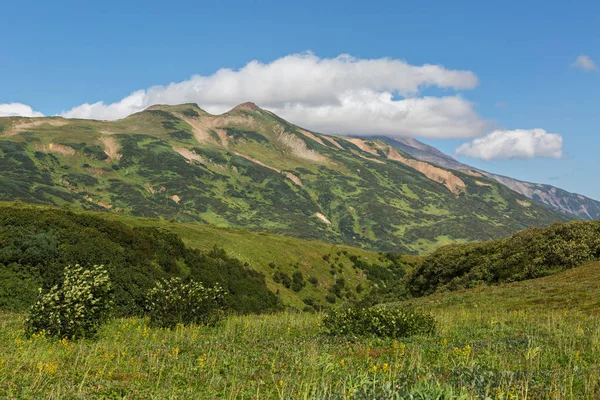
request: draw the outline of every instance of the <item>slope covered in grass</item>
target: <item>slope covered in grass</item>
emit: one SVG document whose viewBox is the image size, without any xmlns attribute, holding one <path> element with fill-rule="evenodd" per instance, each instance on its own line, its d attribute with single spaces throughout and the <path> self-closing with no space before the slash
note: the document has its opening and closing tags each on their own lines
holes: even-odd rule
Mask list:
<svg viewBox="0 0 600 400">
<path fill-rule="evenodd" d="M 118 121 L 100 121 L 53 118 L 0 118 L 0 171 L 0 200 L 15 200 L 48 205 L 67 205 L 71 208 L 176 220 L 184 222 L 195 221 L 223 227 L 234 227 L 257 231 L 269 231 L 296 237 L 322 240 L 382 251 L 428 253 L 441 244 L 499 238 L 531 226 L 542 226 L 569 218 L 536 204 L 492 179 L 465 171 L 451 171 L 417 160 L 379 139 L 363 139 L 324 135 L 307 131 L 257 107 L 238 107 L 222 115 L 210 115 L 191 103 L 175 106 L 156 106 Z"/>
<path fill-rule="evenodd" d="M 484 284 L 494 284 L 525 280 L 553 274 L 600 259 L 600 221 L 579 221 L 565 224 L 555 224 L 547 228 L 525 230 L 505 239 L 486 242 L 445 246 L 439 249 L 432 254 L 424 258 L 422 263 L 413 271 L 407 284 L 412 294 L 418 296 L 430 294 L 438 290 L 457 290 Z"/>
<path fill-rule="evenodd" d="M 137 398 L 302 399 L 387 399 L 392 397 L 426 399 L 597 399 L 600 393 L 600 324 L 598 297 L 600 265 L 592 264 L 549 277 L 459 292 L 439 294 L 400 304 L 422 307 L 433 313 L 439 324 L 438 334 L 430 337 L 417 337 L 395 340 L 364 337 L 329 337 L 319 333 L 320 314 L 283 313 L 257 316 L 232 316 L 216 327 L 181 327 L 173 331 L 151 329 L 143 319 L 116 319 L 103 328 L 97 341 L 59 341 L 42 337 L 24 338 L 21 315 L 0 314 L 0 397 L 14 398 L 125 397 Z"/>
<path fill-rule="evenodd" d="M 134 312 L 141 309 L 141 296 L 156 279 L 171 275 L 190 277 L 210 285 L 218 281 L 229 289 L 240 302 L 237 307 L 253 306 L 252 311 L 269 311 L 274 305 L 270 300 L 265 303 L 254 303 L 244 296 L 250 294 L 256 299 L 273 295 L 284 305 L 299 309 L 324 307 L 350 299 L 363 297 L 374 286 L 392 285 L 393 281 L 402 277 L 411 260 L 407 257 L 395 257 L 341 245 L 334 245 L 312 240 L 304 240 L 267 233 L 250 232 L 195 223 L 179 223 L 162 220 L 93 212 L 73 212 L 58 208 L 0 203 L 0 308 L 19 309 L 31 304 L 39 286 L 47 287 L 57 281 L 65 264 L 79 263 L 83 265 L 104 264 L 110 265 L 114 277 L 118 277 L 123 309 L 128 307 Z"/>
<path fill-rule="evenodd" d="M 476 310 L 484 313 L 490 311 L 523 311 L 534 312 L 559 311 L 600 315 L 600 263 L 591 263 L 568 270 L 564 272 L 541 278 L 533 279 L 494 286 L 483 286 L 465 290 L 439 293 L 429 296 L 411 299 L 400 304 L 407 306 L 421 307 L 430 310 L 446 310 L 458 308 Z"/>
</svg>

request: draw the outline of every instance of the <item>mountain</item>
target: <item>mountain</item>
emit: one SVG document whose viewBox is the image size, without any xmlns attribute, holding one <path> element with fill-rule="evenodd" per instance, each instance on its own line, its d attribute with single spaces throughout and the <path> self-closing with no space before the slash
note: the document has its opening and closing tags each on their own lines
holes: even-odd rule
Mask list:
<svg viewBox="0 0 600 400">
<path fill-rule="evenodd" d="M 0 200 L 11 200 L 133 215 L 204 223 L 225 227 L 234 227 L 347 244 L 370 249 L 404 252 L 428 252 L 443 244 L 505 237 L 523 228 L 545 225 L 570 218 L 533 202 L 480 172 L 468 170 L 451 170 L 418 159 L 402 149 L 383 140 L 324 135 L 298 127 L 251 103 L 244 103 L 221 115 L 209 114 L 194 104 L 154 106 L 118 121 L 77 120 L 56 117 L 38 118 L 0 117 Z"/>
<path fill-rule="evenodd" d="M 381 139 L 398 148 L 417 159 L 424 161 L 446 168 L 454 170 L 476 171 L 496 181 L 536 202 L 552 209 L 580 219 L 596 220 L 600 219 L 600 202 L 550 185 L 525 182 L 512 178 L 487 172 L 462 163 L 434 148 L 415 139 L 390 138 L 386 137 Z"/>
</svg>

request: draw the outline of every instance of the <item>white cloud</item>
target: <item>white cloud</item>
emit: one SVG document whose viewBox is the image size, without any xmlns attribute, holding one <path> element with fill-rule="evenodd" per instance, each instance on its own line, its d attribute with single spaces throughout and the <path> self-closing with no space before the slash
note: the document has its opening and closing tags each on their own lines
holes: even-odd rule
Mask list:
<svg viewBox="0 0 600 400">
<path fill-rule="evenodd" d="M 575 61 L 572 65 L 575 68 L 582 69 L 580 70 L 588 71 L 597 70 L 597 67 L 598 68 L 596 64 L 589 56 L 585 55 L 579 55 Z"/>
<path fill-rule="evenodd" d="M 100 102 L 80 105 L 60 114 L 66 117 L 114 120 L 125 117 L 155 104 L 197 103 L 209 112 L 221 113 L 242 102 L 251 101 L 301 126 L 327 133 L 351 133 L 433 137 L 472 137 L 480 135 L 487 124 L 475 112 L 473 104 L 455 95 L 440 97 L 421 97 L 421 90 L 428 87 L 457 90 L 475 88 L 479 81 L 471 71 L 450 70 L 438 65 L 413 66 L 403 61 L 385 58 L 379 59 L 357 59 L 345 54 L 332 59 L 320 58 L 311 53 L 288 55 L 266 64 L 254 60 L 239 70 L 222 69 L 209 76 L 196 76 L 184 81 L 137 91 L 117 102 L 110 104 Z"/>
<path fill-rule="evenodd" d="M 559 158 L 563 156 L 562 148 L 563 140 L 562 136 L 557 134 L 549 133 L 542 129 L 533 129 L 529 130 L 496 130 L 483 137 L 475 139 L 458 147 L 454 154 L 486 160 L 516 158 L 531 159 L 540 157 Z"/>
<path fill-rule="evenodd" d="M 18 103 L 9 103 L 5 104 L 0 104 L 0 117 L 22 116 L 25 117 L 42 117 L 43 115 L 42 113 L 35 111 L 29 106 L 24 104 Z"/>
</svg>

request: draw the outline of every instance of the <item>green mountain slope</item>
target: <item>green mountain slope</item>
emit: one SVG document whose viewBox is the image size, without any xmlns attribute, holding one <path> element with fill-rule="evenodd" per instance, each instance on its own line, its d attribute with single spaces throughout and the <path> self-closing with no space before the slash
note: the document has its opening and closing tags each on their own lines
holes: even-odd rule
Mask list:
<svg viewBox="0 0 600 400">
<path fill-rule="evenodd" d="M 401 149 L 417 159 L 453 170 L 467 170 L 476 171 L 496 181 L 536 202 L 556 211 L 581 219 L 596 220 L 600 219 L 600 201 L 595 200 L 576 193 L 572 193 L 550 185 L 520 181 L 512 178 L 487 172 L 462 163 L 432 147 L 414 139 L 407 139 L 380 137 L 387 142 Z"/>
<path fill-rule="evenodd" d="M 442 244 L 504 237 L 526 227 L 545 225 L 568 218 L 540 206 L 493 180 L 472 171 L 451 171 L 417 160 L 379 139 L 368 140 L 317 134 L 293 125 L 251 103 L 245 103 L 222 115 L 214 116 L 193 105 L 157 106 L 115 122 L 47 118 L 0 118 L 0 200 L 20 200 L 33 203 L 57 205 L 67 204 L 74 209 L 100 210 L 132 215 L 201 222 L 223 227 L 238 227 L 347 244 L 371 249 L 416 252 L 427 252 Z"/>
<path fill-rule="evenodd" d="M 272 311 L 278 304 L 302 310 L 309 305 L 317 309 L 351 299 L 360 299 L 376 287 L 383 289 L 402 278 L 405 271 L 410 269 L 418 257 L 386 255 L 351 247 L 266 233 L 259 233 L 195 223 L 181 223 L 109 213 L 76 212 L 54 207 L 0 203 L 0 309 L 24 309 L 33 302 L 40 286 L 49 287 L 56 281 L 65 265 L 79 263 L 84 266 L 106 264 L 117 287 L 116 300 L 118 309 L 125 313 L 138 313 L 143 307 L 143 294 L 157 279 L 173 275 L 192 278 L 208 284 L 220 283 L 231 293 L 232 309 L 239 311 Z M 224 250 L 226 254 L 214 250 L 215 246 Z M 294 276 L 302 279 L 294 286 Z"/>
</svg>

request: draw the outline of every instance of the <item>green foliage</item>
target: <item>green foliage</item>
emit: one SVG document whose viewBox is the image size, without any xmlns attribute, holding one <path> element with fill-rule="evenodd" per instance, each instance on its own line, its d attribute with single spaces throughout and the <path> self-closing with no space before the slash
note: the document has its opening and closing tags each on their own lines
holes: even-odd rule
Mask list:
<svg viewBox="0 0 600 400">
<path fill-rule="evenodd" d="M 20 264 L 12 263 L 8 265 L 0 264 L 0 310 L 18 311 L 33 306 L 38 293 L 38 289 L 40 285 L 39 278 L 25 269 Z"/>
<path fill-rule="evenodd" d="M 292 280 L 287 273 L 281 271 L 277 271 L 273 274 L 273 278 L 274 282 L 279 283 L 286 287 L 286 288 L 290 288 L 292 285 Z"/>
<path fill-rule="evenodd" d="M 339 298 L 341 298 L 343 294 L 343 290 L 345 289 L 345 278 L 341 277 L 337 279 L 336 280 L 334 284 L 335 285 L 330 286 L 329 290 L 328 290 L 330 294 L 332 294 Z"/>
<path fill-rule="evenodd" d="M 337 299 L 336 295 L 330 292 L 325 296 L 325 299 L 328 303 L 333 304 L 335 304 L 337 300 Z"/>
<path fill-rule="evenodd" d="M 364 335 L 391 338 L 409 337 L 416 335 L 432 335 L 436 332 L 437 324 L 434 316 L 415 310 L 406 310 L 398 308 L 384 308 L 374 307 L 368 308 L 346 307 L 331 309 L 324 317 L 321 326 L 324 333 L 331 335 L 351 335 L 360 336 Z"/>
<path fill-rule="evenodd" d="M 95 340 L 61 341 L 38 337 L 23 338 L 22 314 L 0 313 L 0 398 L 43 399 L 55 397 L 101 399 L 129 398 L 240 399 L 422 399 L 600 399 L 599 359 L 600 339 L 600 262 L 575 268 L 550 277 L 412 299 L 399 305 L 403 309 L 418 307 L 433 313 L 440 326 L 438 335 L 397 339 L 368 336 L 325 336 L 318 333 L 323 314 L 290 312 L 247 316 L 231 315 L 215 327 L 201 326 L 179 326 L 173 330 L 149 327 L 145 318 L 121 318 L 112 320 L 102 328 Z"/>
<path fill-rule="evenodd" d="M 206 124 L 218 123 L 209 131 L 210 143 L 195 141 L 191 125 L 185 119 L 192 118 L 202 124 L 205 118 L 214 118 L 192 105 L 176 106 L 159 106 L 118 121 L 67 121 L 60 127 L 41 123 L 15 136 L 3 136 L 0 141 L 0 200 L 21 199 L 25 202 L 58 206 L 65 204 L 74 209 L 92 210 L 180 221 L 195 221 L 256 231 L 266 231 L 383 251 L 426 253 L 443 244 L 504 237 L 528 226 L 542 226 L 568 218 L 536 204 L 526 207 L 519 203 L 523 198 L 501 185 L 490 180 L 490 186 L 478 186 L 476 177 L 456 172 L 466 186 L 465 192 L 458 196 L 413 168 L 387 157 L 385 142 L 374 138 L 368 140 L 377 154 L 366 153 L 343 138 L 332 138 L 342 149 L 326 141 L 321 144 L 299 133 L 298 128 L 272 114 L 260 111 L 235 110 L 236 118 L 223 117 Z M 122 157 L 109 159 L 100 140 L 106 131 L 118 132 L 111 136 Z M 78 150 L 70 156 L 49 151 L 49 143 L 66 144 Z M 174 150 L 183 146 L 205 160 L 191 162 Z M 322 212 L 333 224 L 327 224 L 314 216 Z M 228 145 L 224 146 L 217 132 L 226 132 Z M 290 173 L 302 182 L 301 186 L 293 183 Z M 312 155 L 298 153 L 305 145 Z M 13 122 L 0 118 L 0 125 L 7 126 Z"/>
<path fill-rule="evenodd" d="M 520 232 L 506 239 L 480 243 L 448 246 L 441 248 L 426 258 L 410 277 L 408 286 L 412 294 L 416 296 L 430 294 L 437 290 L 456 290 L 484 284 L 494 284 L 525 280 L 545 276 L 566 270 L 600 258 L 600 222 L 574 222 L 566 224 L 555 224 L 545 229 L 531 229 Z"/>
<path fill-rule="evenodd" d="M 281 308 L 280 300 L 267 288 L 264 276 L 219 248 L 203 251 L 187 248 L 179 235 L 153 227 L 132 228 L 120 222 L 108 220 L 95 215 L 74 213 L 66 210 L 16 207 L 1 207 L 0 219 L 0 309 L 23 310 L 31 306 L 36 296 L 35 288 L 41 285 L 46 291 L 62 282 L 65 265 L 79 264 L 86 268 L 97 264 L 105 265 L 112 282 L 115 311 L 117 315 L 138 315 L 144 312 L 144 296 L 157 280 L 176 276 L 202 282 L 209 286 L 220 283 L 229 294 L 224 303 L 228 310 L 242 313 L 275 311 Z"/>
<path fill-rule="evenodd" d="M 112 303 L 111 298 L 111 291 L 112 287 L 108 273 L 104 266 L 95 266 L 90 269 L 84 269 L 79 265 L 65 267 L 63 283 L 54 286 L 44 294 L 40 287 L 40 296 L 31 310 L 25 322 L 25 331 L 27 336 L 38 334 L 53 336 L 60 338 L 70 338 L 91 337 L 96 334 L 100 326 L 108 320 Z"/>
<path fill-rule="evenodd" d="M 293 291 L 298 292 L 303 289 L 306 285 L 306 281 L 304 279 L 302 272 L 298 271 L 295 271 L 292 275 L 292 285 L 291 287 Z"/>
<path fill-rule="evenodd" d="M 172 328 L 179 324 L 204 324 L 214 325 L 221 316 L 220 312 L 223 308 L 225 293 L 221 286 L 206 287 L 201 283 L 190 280 L 186 282 L 178 277 L 157 281 L 155 286 L 147 293 L 146 312 L 150 319 L 151 325 L 163 328 Z"/>
</svg>

